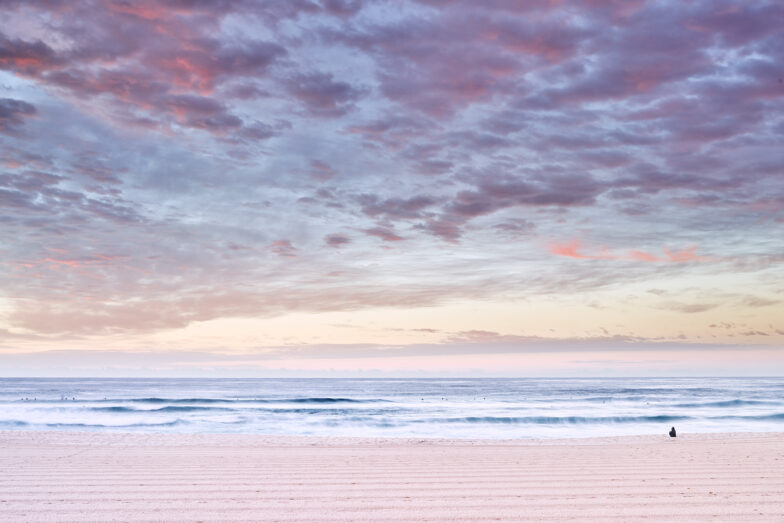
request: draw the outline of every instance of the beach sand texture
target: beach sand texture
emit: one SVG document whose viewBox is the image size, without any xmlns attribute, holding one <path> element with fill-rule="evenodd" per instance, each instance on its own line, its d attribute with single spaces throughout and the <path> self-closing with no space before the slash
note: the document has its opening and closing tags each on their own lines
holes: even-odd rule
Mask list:
<svg viewBox="0 0 784 523">
<path fill-rule="evenodd" d="M 126 434 L 0 431 L 0 521 L 500 521 L 548 520 L 653 521 L 784 521 L 784 434 L 683 434 L 673 440 L 665 435 L 567 440 L 470 441 L 285 437 L 241 435 Z"/>
</svg>

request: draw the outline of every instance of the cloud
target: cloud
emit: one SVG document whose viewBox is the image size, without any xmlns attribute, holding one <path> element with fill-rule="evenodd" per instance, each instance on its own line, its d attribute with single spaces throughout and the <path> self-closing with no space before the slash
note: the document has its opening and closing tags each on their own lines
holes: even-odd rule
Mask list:
<svg viewBox="0 0 784 523">
<path fill-rule="evenodd" d="M 5 330 L 97 337 L 181 328 L 194 322 L 235 316 L 262 317 L 293 311 L 372 309 L 489 300 L 509 304 L 551 296 L 571 305 L 599 289 L 618 299 L 649 288 L 668 289 L 658 300 L 675 301 L 673 311 L 703 314 L 708 325 L 747 315 L 772 315 L 778 296 L 770 286 L 782 261 L 774 233 L 784 220 L 781 140 L 784 100 L 780 2 L 662 2 L 593 0 L 589 2 L 428 0 L 398 4 L 329 0 L 86 2 L 5 2 L 0 33 L 0 222 L 7 237 L 0 270 Z M 695 292 L 689 301 L 674 294 L 683 281 L 744 289 L 723 295 Z M 717 336 L 765 330 L 751 325 L 711 332 Z M 629 304 L 630 314 L 644 314 L 644 305 Z M 603 314 L 621 307 L 608 298 Z M 464 332 L 485 330 L 469 320 Z"/>
<path fill-rule="evenodd" d="M 782 300 L 775 300 L 759 297 L 754 296 L 750 296 L 744 299 L 744 305 L 751 307 L 767 307 L 780 304 Z"/>
<path fill-rule="evenodd" d="M 530 206 L 559 206 L 586 205 L 592 203 L 601 190 L 601 186 L 588 176 L 572 175 L 552 175 L 540 180 L 532 180 L 519 177 L 506 176 L 484 177 L 477 184 L 475 190 L 458 192 L 456 199 L 447 209 L 454 214 L 471 217 L 487 214 L 503 208 L 519 205 Z"/>
<path fill-rule="evenodd" d="M 224 79 L 232 79 L 244 77 L 254 77 L 262 75 L 271 64 L 287 54 L 285 48 L 273 42 L 254 40 L 247 40 L 237 44 L 224 44 L 208 38 L 187 41 L 187 46 L 171 48 L 150 57 L 160 72 L 170 78 L 175 85 L 189 88 L 190 90 L 201 93 L 210 93 L 218 82 Z"/>
<path fill-rule="evenodd" d="M 12 39 L 0 34 L 0 68 L 14 71 L 24 75 L 36 75 L 42 70 L 57 67 L 61 62 L 52 48 L 40 40 L 32 41 L 26 41 L 19 39 Z"/>
<path fill-rule="evenodd" d="M 428 135 L 428 131 L 434 126 L 426 119 L 420 117 L 404 116 L 396 113 L 385 117 L 362 123 L 353 123 L 346 128 L 347 133 L 358 135 L 364 139 L 390 148 L 394 150 L 399 149 Z"/>
<path fill-rule="evenodd" d="M 242 138 L 254 142 L 260 142 L 280 135 L 285 129 L 290 128 L 290 124 L 283 122 L 279 122 L 275 125 L 270 125 L 258 121 L 251 124 L 246 124 L 239 133 Z"/>
<path fill-rule="evenodd" d="M 331 247 L 338 248 L 351 243 L 350 238 L 344 235 L 340 234 L 330 234 L 325 237 L 325 243 Z"/>
<path fill-rule="evenodd" d="M 377 237 L 385 241 L 390 242 L 402 241 L 404 238 L 400 236 L 390 229 L 385 227 L 372 227 L 374 228 L 365 229 L 364 233 L 365 232 L 369 235 Z"/>
<path fill-rule="evenodd" d="M 331 179 L 337 174 L 333 168 L 326 163 L 318 160 L 311 160 L 310 164 L 311 168 L 311 176 L 320 181 L 326 181 Z"/>
<path fill-rule="evenodd" d="M 696 254 L 697 247 L 691 247 L 676 251 L 671 251 L 666 248 L 662 249 L 669 261 L 680 263 L 699 261 L 708 261 L 708 258 L 702 257 Z"/>
<path fill-rule="evenodd" d="M 617 258 L 607 253 L 606 248 L 603 247 L 600 254 L 594 255 L 588 255 L 581 252 L 581 245 L 578 240 L 574 240 L 565 244 L 554 243 L 550 247 L 550 252 L 555 255 L 581 259 L 613 260 Z"/>
<path fill-rule="evenodd" d="M 354 103 L 364 94 L 364 88 L 353 86 L 347 82 L 334 80 L 333 75 L 328 73 L 313 72 L 305 74 L 299 74 L 291 78 L 285 83 L 290 94 L 304 105 L 311 115 L 322 117 L 340 117 L 354 108 Z"/>
<path fill-rule="evenodd" d="M 382 217 L 390 220 L 419 218 L 424 215 L 425 210 L 435 205 L 437 201 L 434 197 L 425 195 L 414 196 L 409 198 L 395 198 L 382 199 L 378 196 L 373 194 L 362 194 L 357 199 L 362 208 L 362 212 L 368 216 L 374 218 Z"/>
<path fill-rule="evenodd" d="M 35 106 L 24 101 L 15 99 L 5 98 L 0 98 L 0 133 L 10 135 L 16 135 L 20 132 L 20 128 L 28 118 L 34 117 L 37 113 Z"/>
<path fill-rule="evenodd" d="M 483 175 L 469 181 L 474 188 L 459 191 L 442 206 L 440 214 L 432 213 L 426 216 L 422 214 L 407 217 L 426 218 L 417 225 L 420 229 L 425 230 L 448 241 L 455 242 L 463 235 L 463 226 L 473 219 L 515 207 L 556 207 L 586 206 L 592 204 L 603 186 L 587 176 L 553 174 L 549 176 L 535 176 L 529 177 L 506 175 Z"/>
<path fill-rule="evenodd" d="M 645 262 L 656 262 L 660 261 L 660 258 L 648 252 L 636 250 L 630 250 L 629 253 L 630 257 L 635 260 Z"/>
<path fill-rule="evenodd" d="M 62 188 L 59 184 L 67 178 L 38 171 L 26 171 L 20 174 L 10 175 L 0 175 L 0 192 L 4 195 L 0 200 L 0 211 L 14 209 L 14 220 L 23 223 L 28 217 L 45 218 L 54 224 L 58 222 L 62 225 L 72 225 L 96 218 L 123 225 L 146 222 L 144 218 L 131 203 L 117 196 L 107 195 L 98 197 Z"/>
<path fill-rule="evenodd" d="M 779 29 L 776 19 L 784 15 L 784 8 L 777 2 L 761 2 L 755 4 L 741 5 L 726 3 L 723 9 L 712 9 L 709 3 L 700 4 L 698 10 L 691 15 L 685 22 L 688 28 L 697 32 L 719 34 L 724 45 L 735 47 L 749 44 L 769 36 L 776 35 Z"/>
<path fill-rule="evenodd" d="M 109 113 L 116 121 L 141 122 L 146 118 L 153 128 L 165 128 L 170 122 L 159 115 L 173 116 L 179 125 L 221 134 L 241 128 L 242 120 L 227 109 L 225 103 L 213 97 L 215 87 L 225 81 L 246 77 L 262 77 L 273 63 L 286 55 L 286 49 L 274 42 L 248 39 L 219 40 L 212 37 L 215 24 L 229 13 L 226 5 L 181 5 L 147 2 L 133 6 L 115 2 L 86 5 L 61 6 L 66 15 L 60 16 L 46 37 L 50 42 L 0 37 L 0 67 L 31 77 L 42 84 L 60 88 L 79 98 L 91 97 L 99 105 L 109 104 L 114 110 Z M 70 42 L 70 46 L 54 45 L 64 40 Z M 20 12 L 16 16 L 24 17 L 27 12 Z M 36 6 L 43 12 L 45 6 Z"/>
<path fill-rule="evenodd" d="M 688 303 L 676 302 L 668 302 L 664 303 L 659 307 L 667 310 L 671 310 L 688 314 L 702 313 L 717 308 L 720 304 L 712 303 Z"/>
<path fill-rule="evenodd" d="M 372 57 L 376 62 L 381 91 L 386 98 L 414 110 L 438 119 L 447 119 L 468 106 L 511 94 L 516 89 L 515 75 L 545 64 L 559 63 L 574 55 L 586 31 L 565 18 L 551 19 L 545 15 L 535 22 L 523 17 L 509 17 L 508 13 L 496 14 L 491 10 L 465 4 L 449 4 L 423 16 L 412 16 L 383 24 L 370 24 L 347 31 L 325 31 L 325 39 L 350 46 Z"/>
<path fill-rule="evenodd" d="M 747 331 L 739 333 L 742 336 L 769 336 L 769 334 L 765 332 L 761 331 Z"/>
<path fill-rule="evenodd" d="M 585 252 L 586 246 L 580 241 L 576 239 L 566 243 L 552 243 L 549 248 L 550 252 L 555 255 L 580 259 L 609 260 L 621 260 L 656 263 L 683 263 L 716 261 L 710 258 L 697 255 L 697 246 L 690 247 L 675 251 L 670 250 L 666 247 L 662 248 L 663 255 L 658 256 L 649 252 L 631 249 L 625 254 L 614 254 L 606 247 L 602 246 L 598 251 L 594 248 L 589 248 L 592 253 Z"/>
<path fill-rule="evenodd" d="M 18 174 L 0 174 L 0 185 L 11 188 L 17 189 L 21 191 L 33 191 L 42 189 L 48 186 L 56 185 L 65 179 L 64 177 L 41 171 L 26 170 Z"/>
</svg>

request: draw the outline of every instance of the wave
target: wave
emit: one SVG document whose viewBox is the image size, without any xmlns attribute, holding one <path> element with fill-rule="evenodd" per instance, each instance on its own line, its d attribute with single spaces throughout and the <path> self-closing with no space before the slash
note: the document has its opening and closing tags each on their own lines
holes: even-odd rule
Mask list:
<svg viewBox="0 0 784 523">
<path fill-rule="evenodd" d="M 96 423 L 37 423 L 18 420 L 0 420 L 0 427 L 32 427 L 61 428 L 65 429 L 70 428 L 98 429 L 105 428 L 126 428 L 163 427 L 187 424 L 188 422 L 182 419 L 178 419 L 173 421 L 156 423 L 133 423 L 125 424 L 111 425 Z"/>
<path fill-rule="evenodd" d="M 308 403 L 357 403 L 380 402 L 388 401 L 380 399 L 364 400 L 345 398 L 315 397 L 314 397 L 312 398 L 300 398 L 284 400 L 268 400 L 274 402 Z"/>
<path fill-rule="evenodd" d="M 527 424 L 537 424 L 548 425 L 571 424 L 610 423 L 629 423 L 662 422 L 680 421 L 694 419 L 690 416 L 674 415 L 657 415 L 653 416 L 618 416 L 596 417 L 568 416 L 559 417 L 547 416 L 503 417 L 488 416 L 478 417 L 460 417 L 423 420 L 416 420 L 422 423 L 436 423 L 440 422 L 451 423 L 478 423 Z"/>
<path fill-rule="evenodd" d="M 118 428 L 149 428 L 166 427 L 187 424 L 188 422 L 182 419 L 178 419 L 173 421 L 156 423 L 135 423 L 114 425 L 83 423 L 51 423 L 43 424 L 41 425 L 50 428 L 85 428 L 89 429 L 98 428 L 109 428 L 113 429 Z"/>
<path fill-rule="evenodd" d="M 784 420 L 784 413 L 778 413 L 776 414 L 765 415 L 757 416 L 756 415 L 755 419 L 768 420 Z"/>
<path fill-rule="evenodd" d="M 617 388 L 601 387 L 579 388 L 555 388 L 551 391 L 561 396 L 573 396 L 577 398 L 590 395 L 610 396 L 616 398 L 621 395 L 628 395 L 632 397 L 647 396 L 658 396 L 675 392 L 679 393 L 698 394 L 703 394 L 716 393 L 715 389 L 703 387 L 678 387 L 663 386 L 659 387 L 621 387 Z"/>
<path fill-rule="evenodd" d="M 521 417 L 507 416 L 473 416 L 416 420 L 415 423 L 446 423 L 487 424 L 526 424 L 549 425 L 576 424 L 595 424 L 654 423 L 675 422 L 693 420 L 706 420 L 715 421 L 724 420 L 775 421 L 784 420 L 784 413 L 775 413 L 775 414 L 698 417 L 685 415 L 621 416 L 588 417 L 578 416 L 525 416 Z"/>
<path fill-rule="evenodd" d="M 241 399 L 194 398 L 170 398 L 150 397 L 148 398 L 118 399 L 104 401 L 127 401 L 137 403 L 243 403 L 311 403 L 315 404 L 334 403 L 366 403 L 389 402 L 389 400 L 375 398 L 373 399 L 358 399 L 335 397 L 286 398 L 274 399 L 253 399 L 249 398 Z"/>
<path fill-rule="evenodd" d="M 758 420 L 762 421 L 769 420 L 784 420 L 784 413 L 776 413 L 772 414 L 752 415 L 745 416 L 741 415 L 737 415 L 714 417 L 708 419 L 725 420 Z"/>
<path fill-rule="evenodd" d="M 108 407 L 95 407 L 88 410 L 99 412 L 128 413 L 148 413 L 171 412 L 187 412 L 210 411 L 234 411 L 235 409 L 224 407 L 212 407 L 190 406 L 183 406 L 176 405 L 172 406 L 150 409 L 140 409 L 129 407 L 116 406 Z"/>
<path fill-rule="evenodd" d="M 286 408 L 262 407 L 258 408 L 232 407 L 170 405 L 165 407 L 147 409 L 121 406 L 101 407 L 94 407 L 86 410 L 97 412 L 103 412 L 123 414 L 145 414 L 175 412 L 229 412 L 244 413 L 253 412 L 273 414 L 300 414 L 323 415 L 341 415 L 359 412 L 372 415 L 404 412 L 403 409 L 379 409 L 337 408 Z"/>
<path fill-rule="evenodd" d="M 137 403 L 219 403 L 232 402 L 237 400 L 209 398 L 172 398 L 150 397 L 145 398 L 120 399 L 106 400 L 107 401 L 127 401 Z"/>
<path fill-rule="evenodd" d="M 24 421 L 18 420 L 0 420 L 0 426 L 15 427 L 29 426 L 31 424 L 29 423 Z"/>
<path fill-rule="evenodd" d="M 333 408 L 260 408 L 258 409 L 248 409 L 254 412 L 277 414 L 301 414 L 324 415 L 338 415 L 355 414 L 359 413 L 367 415 L 393 414 L 400 414 L 406 412 L 411 412 L 407 409 L 396 408 L 382 409 L 365 409 Z M 247 409 L 242 409 L 241 412 L 247 412 Z"/>
<path fill-rule="evenodd" d="M 774 405 L 780 403 L 773 401 L 749 400 L 734 399 L 736 400 L 731 400 L 697 403 L 683 403 L 674 405 L 673 407 L 686 408 L 718 407 L 716 408 L 727 407 L 762 405 Z"/>
</svg>

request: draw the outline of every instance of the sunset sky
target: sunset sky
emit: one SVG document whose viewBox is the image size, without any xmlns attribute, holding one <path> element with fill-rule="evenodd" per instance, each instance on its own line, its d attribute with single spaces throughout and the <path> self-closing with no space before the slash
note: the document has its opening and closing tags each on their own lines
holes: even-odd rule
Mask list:
<svg viewBox="0 0 784 523">
<path fill-rule="evenodd" d="M 498 0 L 347 1 L 343 0 L 19 1 L 0 6 L 0 376 L 62 375 L 239 376 L 445 375 L 504 376 L 784 375 L 784 2 L 770 1 Z"/>
</svg>

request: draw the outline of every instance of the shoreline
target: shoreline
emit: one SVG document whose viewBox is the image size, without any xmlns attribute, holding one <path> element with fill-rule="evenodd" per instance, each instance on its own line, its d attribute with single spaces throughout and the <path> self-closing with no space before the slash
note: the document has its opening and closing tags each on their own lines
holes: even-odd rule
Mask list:
<svg viewBox="0 0 784 523">
<path fill-rule="evenodd" d="M 0 436 L 0 521 L 499 521 L 553 520 L 638 521 L 645 519 L 781 521 L 784 517 L 784 433 L 709 433 L 678 436 L 652 435 L 543 440 L 453 440 L 414 438 L 345 438 L 232 434 L 108 433 L 65 431 L 1 431 Z"/>
<path fill-rule="evenodd" d="M 328 446 L 332 444 L 350 444 L 357 445 L 426 443 L 431 444 L 475 446 L 479 445 L 502 446 L 531 445 L 535 446 L 550 445 L 593 445 L 635 443 L 650 443 L 662 441 L 704 441 L 746 438 L 784 437 L 784 431 L 712 432 L 684 432 L 679 430 L 677 438 L 671 438 L 666 432 L 599 436 L 539 438 L 456 438 L 405 436 L 345 436 L 247 433 L 233 432 L 194 432 L 190 433 L 137 431 L 47 430 L 4 429 L 0 431 L 0 447 L 6 439 L 16 434 L 29 435 L 49 434 L 69 437 L 104 436 L 108 438 L 120 437 L 124 439 L 137 437 L 181 440 L 202 440 L 207 439 L 248 440 L 283 446 L 291 446 L 321 444 Z"/>
</svg>

